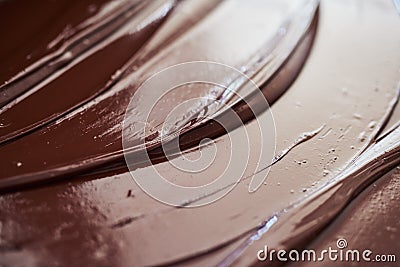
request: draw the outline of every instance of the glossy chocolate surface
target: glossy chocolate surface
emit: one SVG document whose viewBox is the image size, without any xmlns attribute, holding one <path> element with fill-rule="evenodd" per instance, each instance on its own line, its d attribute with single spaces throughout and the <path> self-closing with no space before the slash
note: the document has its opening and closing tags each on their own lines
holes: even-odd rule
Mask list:
<svg viewBox="0 0 400 267">
<path fill-rule="evenodd" d="M 394 244 L 383 247 L 381 253 L 399 253 L 395 239 L 399 218 L 395 201 L 398 196 L 398 171 L 382 176 L 400 164 L 399 92 L 400 62 L 400 19 L 391 1 L 326 0 L 313 7 L 301 37 L 276 66 L 268 61 L 253 65 L 253 58 L 262 58 L 269 51 L 284 51 L 299 23 L 289 24 L 299 11 L 299 1 L 254 1 L 251 5 L 245 1 L 226 0 L 222 1 L 44 1 L 39 4 L 27 1 L 8 0 L 0 2 L 1 25 L 11 23 L 13 27 L 1 29 L 10 41 L 0 44 L 0 57 L 3 63 L 0 69 L 0 266 L 153 266 L 157 265 L 200 266 L 237 266 L 264 265 L 257 258 L 257 251 L 267 245 L 276 248 L 323 248 L 344 235 L 352 245 L 361 247 L 369 245 L 374 248 L 388 240 Z M 249 133 L 250 159 L 242 179 L 229 194 L 214 203 L 197 208 L 179 208 L 166 205 L 150 197 L 134 182 L 125 164 L 121 140 L 122 122 L 130 99 L 140 85 L 153 74 L 171 65 L 196 60 L 216 61 L 246 71 L 245 66 L 257 66 L 252 76 L 271 106 L 276 128 L 276 162 L 262 162 L 270 174 L 258 190 L 249 194 L 250 178 L 260 149 L 254 116 L 242 102 L 232 107 L 246 123 L 240 127 Z M 213 137 L 218 153 L 214 165 L 204 172 L 188 175 L 178 171 L 166 160 L 157 143 L 149 152 L 159 170 L 178 184 L 189 186 L 207 183 L 222 172 L 230 152 L 229 138 L 218 125 L 201 122 L 179 137 L 188 158 L 211 153 L 209 146 L 197 147 L 202 138 Z M 176 97 L 162 107 L 169 108 L 197 95 L 207 95 L 209 88 L 199 87 L 197 91 Z M 141 175 L 149 175 L 151 166 L 138 166 Z M 197 196 L 187 201 L 195 202 L 210 196 Z M 359 235 L 352 232 L 361 224 Z M 165 120 L 161 111 L 156 120 Z"/>
</svg>

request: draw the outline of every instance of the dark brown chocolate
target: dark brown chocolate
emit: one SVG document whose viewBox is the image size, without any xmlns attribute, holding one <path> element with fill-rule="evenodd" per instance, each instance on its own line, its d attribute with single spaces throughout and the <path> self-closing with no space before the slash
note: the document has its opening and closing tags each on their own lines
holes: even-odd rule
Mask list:
<svg viewBox="0 0 400 267">
<path fill-rule="evenodd" d="M 137 15 L 132 18 L 131 25 L 127 24 L 127 30 L 122 29 L 120 38 L 112 42 L 105 41 L 104 48 L 97 51 L 95 46 L 93 54 L 69 70 L 63 71 L 59 77 L 23 100 L 3 112 L 1 118 L 5 127 L 0 129 L 3 142 L 8 141 L 0 146 L 0 158 L 3 170 L 0 179 L 0 187 L 4 189 L 13 186 L 56 178 L 101 166 L 118 162 L 123 165 L 123 157 L 121 143 L 121 126 L 123 117 L 131 96 L 140 84 L 153 70 L 142 73 L 145 67 L 139 68 L 145 58 L 140 54 L 134 54 L 150 37 L 162 23 L 169 11 L 164 9 L 174 7 L 166 0 L 166 4 L 154 3 L 140 11 L 152 19 L 145 25 L 140 27 L 140 32 L 132 32 L 129 27 L 134 27 L 143 17 Z M 316 27 L 316 19 L 312 28 L 304 38 L 296 51 L 284 63 L 273 76 L 262 84 L 264 94 L 271 105 L 288 88 L 301 70 L 311 46 Z M 182 147 L 187 148 L 195 144 L 205 137 L 218 137 L 224 132 L 213 124 L 206 124 L 182 136 Z M 176 50 L 182 49 L 190 43 L 197 42 L 195 38 L 203 39 L 208 35 L 194 32 L 195 26 L 187 35 L 193 35 L 191 40 L 178 42 Z M 250 120 L 253 114 L 240 102 L 235 108 L 244 121 Z M 163 64 L 159 61 L 165 56 L 161 54 L 154 57 L 151 67 L 157 71 Z M 189 54 L 187 57 L 162 59 L 166 62 L 177 62 L 196 59 Z M 190 19 L 193 14 L 189 14 L 178 20 L 181 25 Z M 216 26 L 205 21 L 200 26 L 210 30 Z M 184 30 L 174 24 L 174 29 L 168 34 L 172 35 Z M 204 15 L 203 6 L 195 8 L 195 14 Z M 124 79 L 133 79 L 134 83 L 125 85 Z M 153 157 L 160 157 L 160 153 L 154 150 Z M 132 58 L 126 67 L 122 67 L 128 58 Z M 115 73 L 119 73 L 117 82 L 113 81 Z M 59 120 L 47 125 L 45 124 L 61 116 Z M 24 115 L 26 111 L 34 109 L 37 111 Z M 249 46 L 256 51 L 260 48 L 255 45 Z M 222 14 L 217 18 L 222 21 L 226 15 Z M 200 52 L 195 57 L 205 56 Z M 194 18 L 194 23 L 202 18 Z M 74 93 L 66 93 L 75 88 Z M 114 55 L 117 48 L 118 56 Z M 45 105 L 42 109 L 36 108 Z M 164 34 L 161 29 L 159 34 Z M 85 104 L 88 99 L 92 100 Z"/>
</svg>

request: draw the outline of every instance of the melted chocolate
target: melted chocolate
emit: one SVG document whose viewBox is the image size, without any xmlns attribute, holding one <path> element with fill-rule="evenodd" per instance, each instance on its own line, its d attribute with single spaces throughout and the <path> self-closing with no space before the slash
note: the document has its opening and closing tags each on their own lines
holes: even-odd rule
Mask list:
<svg viewBox="0 0 400 267">
<path fill-rule="evenodd" d="M 390 214 L 390 220 L 357 220 L 349 225 L 347 211 L 339 221 L 333 220 L 359 192 L 399 162 L 399 129 L 395 127 L 383 135 L 382 129 L 398 125 L 398 110 L 393 111 L 398 95 L 399 45 L 399 19 L 390 1 L 322 1 L 316 33 L 316 20 L 284 65 L 265 80 L 259 79 L 264 95 L 272 102 L 277 131 L 277 151 L 291 151 L 273 165 L 265 182 L 256 192 L 248 194 L 249 179 L 243 179 L 228 195 L 211 205 L 193 209 L 179 209 L 165 205 L 149 197 L 135 184 L 126 168 L 121 167 L 121 120 L 130 97 L 141 82 L 156 71 L 173 64 L 190 60 L 211 59 L 239 67 L 251 57 L 271 36 L 263 36 L 276 10 L 285 1 L 277 0 L 251 8 L 243 1 L 228 1 L 209 4 L 165 1 L 140 6 L 134 16 L 121 24 L 127 25 L 141 14 L 146 19 L 141 31 L 124 32 L 122 26 L 120 40 L 129 35 L 134 40 L 125 39 L 129 46 L 111 68 L 98 77 L 90 76 L 91 89 L 57 103 L 66 106 L 38 108 L 45 105 L 36 97 L 37 114 L 30 114 L 15 127 L 10 125 L 17 119 L 12 110 L 32 99 L 39 90 L 13 103 L 9 110 L 1 110 L 14 121 L 0 121 L 4 143 L 0 147 L 0 184 L 11 191 L 0 196 L 0 265 L 10 266 L 110 266 L 189 265 L 194 266 L 259 265 L 256 252 L 266 245 L 276 248 L 306 247 L 328 224 L 332 225 L 312 246 L 323 247 L 331 241 L 333 235 L 365 224 L 365 232 L 382 227 L 397 227 L 392 222 L 399 221 L 395 212 Z M 106 56 L 107 47 L 118 47 L 104 34 L 104 50 L 96 50 L 94 43 L 86 50 L 95 52 L 92 56 L 82 57 L 82 63 L 56 67 L 62 71 L 59 79 L 68 74 L 74 77 L 66 81 L 72 84 L 82 78 L 76 70 L 86 67 Z M 166 160 L 160 160 L 157 165 L 160 170 L 176 179 L 177 184 L 195 185 L 217 176 L 219 170 L 211 169 L 192 177 L 178 172 Z M 366 215 L 361 207 L 371 207 L 371 213 L 379 208 L 374 201 L 376 194 L 367 190 L 367 196 L 349 207 L 351 213 Z M 205 137 L 219 129 L 204 125 L 180 137 L 189 147 L 196 144 L 195 136 Z M 224 160 L 229 154 L 227 135 L 215 134 L 215 144 L 219 149 L 217 160 Z M 251 114 L 238 110 L 248 122 L 244 126 L 253 137 L 256 127 Z M 304 142 L 292 147 L 300 134 L 318 129 L 323 125 L 323 129 Z M 46 180 L 59 182 L 22 189 L 20 185 Z M 184 153 L 188 157 L 210 152 L 205 148 L 193 148 Z M 388 212 L 397 209 L 389 197 L 381 197 Z M 388 186 L 386 177 L 380 186 L 398 191 L 394 177 Z M 250 138 L 251 148 L 255 155 L 260 148 L 256 138 Z M 365 234 L 359 244 L 363 246 L 377 237 Z M 18 70 L 4 76 L 5 81 L 17 74 Z M 244 177 L 249 177 L 254 166 L 250 166 Z M 115 80 L 109 75 L 119 69 Z M 316 39 L 305 64 L 315 34 Z M 159 157 L 160 152 L 154 149 L 154 157 Z M 148 167 L 142 166 L 141 170 L 145 175 Z M 292 82 L 304 64 L 301 74 Z M 218 162 L 217 168 L 224 167 L 223 162 Z M 248 165 L 256 164 L 251 157 Z M 34 87 L 22 87 L 28 92 Z M 60 110 L 60 114 L 50 114 L 55 110 Z M 0 7 L 11 3 L 2 1 Z M 50 84 L 37 85 L 42 89 Z M 225 41 L 234 45 L 227 48 Z M 41 81 L 48 75 L 39 76 Z M 35 125 L 40 117 L 43 121 Z M 60 88 L 68 89 L 63 83 Z M 130 58 L 124 53 L 132 53 Z"/>
<path fill-rule="evenodd" d="M 140 6 L 136 1 L 129 1 L 117 3 L 102 1 L 82 1 L 75 3 L 68 1 L 57 2 L 49 1 L 43 1 L 39 3 L 16 1 L 2 1 L 1 6 L 1 25 L 13 25 L 2 30 L 3 38 L 9 41 L 1 43 L 0 57 L 5 67 L 0 70 L 0 106 L 9 102 L 60 68 L 64 67 L 92 45 L 105 37 L 127 20 Z"/>
<path fill-rule="evenodd" d="M 202 58 L 204 47 L 200 46 L 198 55 L 188 54 L 187 47 L 204 42 L 215 51 L 219 40 L 207 40 L 210 31 L 231 31 L 239 34 L 234 22 L 227 26 L 221 23 L 228 14 L 217 10 L 215 15 L 188 30 L 180 26 L 190 20 L 199 21 L 204 14 L 204 6 L 195 7 L 193 11 L 173 22 L 174 29 L 169 34 L 173 36 L 180 32 L 189 31 L 175 42 L 171 40 L 171 48 L 182 56 L 177 57 L 173 53 L 167 55 L 162 51 L 147 59 L 150 62 L 140 67 L 151 52 L 146 51 L 145 55 L 135 53 L 160 25 L 173 6 L 170 1 L 150 4 L 138 15 L 133 17 L 132 25 L 127 24 L 127 30 L 122 29 L 121 37 L 110 44 L 106 39 L 104 48 L 98 51 L 93 47 L 94 54 L 61 74 L 58 78 L 2 113 L 2 122 L 6 126 L 1 128 L 3 141 L 10 141 L 0 146 L 0 159 L 4 155 L 3 168 L 0 179 L 0 187 L 4 188 L 48 179 L 52 179 L 103 165 L 122 161 L 123 157 L 121 143 L 121 123 L 130 97 L 144 79 L 164 65 Z M 303 40 L 301 45 L 291 57 L 287 59 L 272 77 L 266 76 L 262 82 L 264 94 L 271 104 L 284 92 L 297 76 L 307 56 L 315 31 L 316 21 L 313 28 Z M 182 146 L 186 148 L 192 146 L 205 137 L 217 137 L 225 132 L 213 124 L 206 124 L 181 137 Z M 244 55 L 251 55 L 264 46 L 277 44 L 268 43 L 268 33 L 265 37 L 249 36 L 251 42 L 237 60 L 230 63 L 235 65 L 242 64 L 241 59 Z M 245 122 L 253 116 L 240 102 L 235 108 Z M 51 100 L 50 105 L 17 121 L 26 111 Z M 131 56 L 130 63 L 119 71 L 119 82 L 109 82 L 119 65 L 125 62 Z M 54 120 L 88 99 L 95 98 L 46 127 L 46 122 Z M 239 12 L 241 5 L 237 3 L 225 3 L 225 10 L 232 12 Z M 256 23 L 267 23 L 262 16 L 249 19 L 249 27 Z M 132 33 L 130 29 L 147 17 L 146 24 L 140 27 L 140 31 Z M 62 93 L 79 86 L 85 88 L 63 98 Z M 121 56 L 108 61 L 117 47 Z M 93 66 L 105 61 L 104 69 L 93 70 Z M 43 127 L 25 137 L 21 135 L 39 127 Z M 151 39 L 157 39 L 157 33 L 164 34 L 161 28 Z M 108 91 L 95 97 L 109 85 Z M 155 150 L 154 157 L 159 157 L 159 153 Z M 241 45 L 231 47 L 231 52 Z M 118 47 L 118 41 L 126 48 Z M 247 27 L 243 27 L 242 31 L 247 31 Z M 193 20 L 193 13 L 197 16 Z"/>
</svg>

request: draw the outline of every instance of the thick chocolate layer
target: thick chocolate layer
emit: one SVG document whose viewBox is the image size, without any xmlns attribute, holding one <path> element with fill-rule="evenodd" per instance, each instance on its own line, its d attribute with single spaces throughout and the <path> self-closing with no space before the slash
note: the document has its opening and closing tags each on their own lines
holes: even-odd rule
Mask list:
<svg viewBox="0 0 400 267">
<path fill-rule="evenodd" d="M 212 5 L 182 3 L 164 23 L 164 20 L 173 6 L 173 1 L 162 1 L 150 4 L 132 18 L 132 22 L 115 34 L 127 40 L 126 50 L 119 48 L 120 59 L 114 56 L 111 64 L 108 59 L 103 69 L 93 72 L 93 64 L 99 64 L 115 52 L 116 44 L 105 41 L 106 47 L 98 51 L 93 47 L 93 55 L 68 71 L 62 72 L 58 79 L 38 90 L 2 113 L 3 126 L 3 141 L 10 141 L 0 146 L 0 160 L 3 156 L 0 183 L 2 188 L 60 177 L 106 164 L 123 163 L 121 140 L 122 121 L 131 96 L 145 79 L 162 68 L 181 62 L 204 59 L 220 62 L 238 67 L 248 65 L 248 61 L 255 56 L 263 59 L 263 54 L 281 44 L 272 38 L 280 24 L 284 24 L 285 14 L 290 11 L 278 7 L 271 11 L 271 19 L 265 20 L 263 11 L 250 15 L 243 15 L 240 10 L 247 7 L 244 3 L 229 1 L 219 6 L 210 14 L 202 20 Z M 265 95 L 271 104 L 289 87 L 301 69 L 311 45 L 316 25 L 315 21 L 314 27 L 303 40 L 304 45 L 298 48 L 297 54 L 284 59 L 276 74 L 265 74 L 259 81 L 260 86 L 264 84 Z M 186 148 L 205 137 L 216 137 L 222 134 L 221 129 L 206 126 L 181 138 Z M 241 103 L 236 108 L 245 121 L 252 117 Z M 55 98 L 49 106 L 24 116 L 25 111 L 40 106 Z M 68 90 L 82 85 L 85 90 L 78 90 L 69 97 L 62 97 Z M 261 72 L 270 65 L 265 63 L 253 71 Z M 208 38 L 222 33 L 226 33 L 223 43 L 221 38 Z M 244 16 L 240 22 L 230 16 Z M 55 122 L 45 125 L 57 117 L 61 118 Z M 140 28 L 139 32 L 132 32 L 131 28 Z M 121 76 L 116 83 L 113 75 Z M 35 131 L 25 136 L 23 134 L 41 127 Z M 253 32 L 249 35 L 248 28 L 253 28 Z M 294 22 L 287 27 L 297 27 Z M 132 58 L 127 64 L 123 64 L 128 58 Z M 225 42 L 231 43 L 229 47 L 225 47 Z M 184 98 L 173 100 L 178 103 Z M 239 40 L 246 40 L 245 46 Z M 135 53 L 139 46 L 143 49 Z M 230 58 L 232 53 L 236 53 L 234 58 Z M 160 119 L 165 114 L 159 113 Z M 264 3 L 265 9 L 270 5 Z M 84 105 L 89 98 L 93 99 Z M 192 94 L 198 94 L 195 89 Z M 116 71 L 120 64 L 121 69 Z M 16 117 L 25 117 L 19 120 Z M 175 107 L 171 105 L 166 108 Z"/>
<path fill-rule="evenodd" d="M 51 118 L 41 127 L 32 127 L 31 133 L 11 139 L 0 147 L 1 168 L 0 183 L 11 191 L 0 196 L 0 266 L 127 266 L 172 265 L 191 266 L 264 265 L 257 260 L 257 252 L 266 245 L 275 248 L 306 247 L 330 222 L 334 231 L 327 230 L 313 245 L 320 247 L 331 242 L 332 236 L 346 228 L 346 219 L 335 222 L 335 218 L 359 192 L 399 162 L 399 128 L 394 128 L 381 138 L 377 137 L 387 125 L 398 125 L 398 110 L 392 112 L 398 98 L 400 27 L 400 20 L 390 1 L 322 1 L 315 41 L 303 69 L 295 82 L 291 84 L 303 63 L 311 46 L 315 24 L 278 72 L 268 78 L 263 91 L 269 100 L 276 100 L 272 106 L 277 132 L 277 155 L 285 155 L 271 167 L 267 179 L 255 193 L 249 193 L 250 178 L 257 162 L 254 157 L 260 149 L 254 119 L 241 126 L 249 132 L 251 156 L 243 178 L 229 194 L 211 205 L 191 209 L 171 207 L 155 200 L 142 191 L 132 180 L 130 173 L 114 164 L 121 159 L 120 122 L 130 96 L 141 81 L 156 71 L 172 64 L 190 60 L 212 59 L 238 67 L 273 36 L 261 34 L 280 26 L 269 21 L 279 8 L 283 1 L 277 0 L 254 7 L 243 2 L 225 1 L 214 8 L 210 5 L 187 6 L 166 1 L 156 3 L 170 7 L 157 14 L 157 6 L 142 7 L 152 15 L 155 29 L 145 43 L 124 66 L 117 81 L 129 81 L 115 84 L 101 92 L 78 100 L 53 123 Z M 215 138 L 218 155 L 212 168 L 198 174 L 181 173 L 167 161 L 162 160 L 155 166 L 177 184 L 198 185 L 217 177 L 230 153 L 229 141 L 226 134 Z M 377 207 L 373 202 L 375 194 L 370 192 L 364 200 L 356 201 L 352 208 L 359 215 L 359 207 Z M 208 146 L 187 150 L 184 155 L 189 158 L 211 153 Z M 56 182 L 23 189 L 20 185 L 45 179 Z M 349 227 L 362 223 L 367 231 L 380 225 L 361 220 Z M 396 208 L 387 197 L 381 197 L 388 211 Z M 383 227 L 391 226 L 398 216 L 394 212 Z M 368 243 L 375 235 L 362 235 L 361 244 Z M 314 133 L 296 146 L 292 146 L 309 132 Z M 149 166 L 138 169 L 146 176 Z M 190 200 L 194 202 L 208 196 L 197 196 Z M 190 16 L 176 10 L 192 12 Z M 247 21 L 252 27 L 241 27 Z M 398 191 L 391 181 L 388 186 Z M 287 16 L 284 11 L 278 18 Z M 189 146 L 193 140 L 188 138 Z"/>
<path fill-rule="evenodd" d="M 3 38 L 8 42 L 2 42 L 0 56 L 4 66 L 0 73 L 0 107 L 14 100 L 19 95 L 27 91 L 33 86 L 74 60 L 92 45 L 105 38 L 114 31 L 136 11 L 142 7 L 137 1 L 110 2 L 104 1 L 82 1 L 75 3 L 68 1 L 42 1 L 38 3 L 23 1 L 1 1 L 1 24 L 9 26 L 2 29 Z"/>
</svg>

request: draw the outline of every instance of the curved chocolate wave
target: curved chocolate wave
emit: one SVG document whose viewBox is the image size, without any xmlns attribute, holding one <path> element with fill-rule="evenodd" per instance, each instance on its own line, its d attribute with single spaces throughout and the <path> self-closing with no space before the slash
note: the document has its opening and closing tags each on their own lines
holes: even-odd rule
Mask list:
<svg viewBox="0 0 400 267">
<path fill-rule="evenodd" d="M 266 21 L 261 11 L 252 15 L 243 15 L 241 9 L 247 6 L 237 1 L 197 3 L 166 1 L 157 1 L 139 5 L 132 3 L 133 10 L 124 9 L 124 15 L 118 14 L 108 15 L 113 17 L 106 26 L 101 19 L 99 25 L 93 24 L 87 38 L 80 38 L 72 45 L 63 47 L 62 54 L 70 56 L 70 62 L 51 69 L 52 63 L 45 64 L 46 73 L 42 76 L 35 71 L 9 83 L 4 90 L 18 90 L 19 82 L 23 81 L 25 93 L 3 107 L 0 111 L 0 143 L 0 156 L 3 171 L 0 178 L 0 187 L 5 188 L 59 177 L 107 164 L 123 164 L 123 153 L 121 143 L 122 120 L 130 98 L 143 81 L 161 69 L 177 63 L 194 60 L 209 60 L 218 61 L 242 69 L 260 86 L 265 97 L 271 105 L 292 83 L 303 66 L 315 35 L 317 22 L 314 18 L 316 6 L 314 1 L 304 7 L 292 8 L 296 15 L 286 21 L 284 14 L 290 13 L 291 9 L 282 7 L 269 12 L 280 12 Z M 183 147 L 191 147 L 205 137 L 217 137 L 225 132 L 215 124 L 201 124 L 181 137 Z M 255 116 L 241 102 L 234 107 L 244 122 Z M 32 76 L 43 81 L 33 86 L 29 81 Z M 84 47 L 75 52 L 76 42 L 82 42 Z M 226 36 L 212 39 L 208 37 L 222 33 Z M 151 155 L 161 157 L 156 149 Z M 97 41 L 91 41 L 90 35 L 96 37 Z M 249 27 L 255 33 L 247 34 Z M 242 18 L 239 23 L 234 16 Z M 236 52 L 234 59 L 230 56 Z"/>
</svg>

